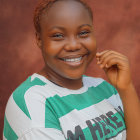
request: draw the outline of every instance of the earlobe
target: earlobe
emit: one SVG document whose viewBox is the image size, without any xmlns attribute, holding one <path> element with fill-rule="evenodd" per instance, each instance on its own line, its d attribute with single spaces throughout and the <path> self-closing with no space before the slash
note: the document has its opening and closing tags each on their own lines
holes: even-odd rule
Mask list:
<svg viewBox="0 0 140 140">
<path fill-rule="evenodd" d="M 39 33 L 35 33 L 36 37 L 36 38 L 37 45 L 40 49 L 42 45 L 42 41 Z"/>
</svg>

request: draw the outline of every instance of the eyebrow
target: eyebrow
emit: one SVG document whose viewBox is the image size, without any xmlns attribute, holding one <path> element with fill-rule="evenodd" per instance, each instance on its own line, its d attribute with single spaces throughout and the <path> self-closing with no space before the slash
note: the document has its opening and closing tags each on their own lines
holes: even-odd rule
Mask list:
<svg viewBox="0 0 140 140">
<path fill-rule="evenodd" d="M 54 29 L 59 29 L 65 31 L 65 28 L 63 27 L 57 26 L 55 26 L 49 29 L 50 31 Z M 84 24 L 82 25 L 81 25 L 77 28 L 82 28 L 84 26 L 89 26 L 91 28 L 93 27 L 89 24 Z"/>
<path fill-rule="evenodd" d="M 78 27 L 81 28 L 84 26 L 89 26 L 91 28 L 93 27 L 89 24 L 84 24 Z"/>
</svg>

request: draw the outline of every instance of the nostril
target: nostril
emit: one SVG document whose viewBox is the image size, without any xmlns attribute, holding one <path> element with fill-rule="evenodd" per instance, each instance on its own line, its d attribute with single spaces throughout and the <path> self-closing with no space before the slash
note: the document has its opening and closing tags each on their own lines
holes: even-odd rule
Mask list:
<svg viewBox="0 0 140 140">
<path fill-rule="evenodd" d="M 73 46 L 71 45 L 66 45 L 65 48 L 65 50 L 70 51 L 76 51 L 81 49 L 82 48 L 78 45 Z"/>
<path fill-rule="evenodd" d="M 68 51 L 75 51 L 81 49 L 81 45 L 78 41 L 74 40 L 69 41 L 65 46 L 65 49 Z"/>
</svg>

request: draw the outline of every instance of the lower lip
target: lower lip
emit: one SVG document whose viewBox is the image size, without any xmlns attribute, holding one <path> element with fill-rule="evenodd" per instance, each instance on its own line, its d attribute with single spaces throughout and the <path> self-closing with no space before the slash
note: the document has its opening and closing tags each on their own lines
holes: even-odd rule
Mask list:
<svg viewBox="0 0 140 140">
<path fill-rule="evenodd" d="M 83 64 L 84 60 L 87 56 L 88 55 L 83 56 L 81 60 L 76 62 L 77 61 L 72 62 L 60 60 L 62 61 L 66 64 L 70 66 L 74 66 L 72 67 L 76 66 L 75 67 L 79 66 Z"/>
</svg>

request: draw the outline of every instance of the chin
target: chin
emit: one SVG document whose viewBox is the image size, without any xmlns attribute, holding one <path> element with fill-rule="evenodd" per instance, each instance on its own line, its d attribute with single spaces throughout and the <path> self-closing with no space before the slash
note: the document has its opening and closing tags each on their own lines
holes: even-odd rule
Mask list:
<svg viewBox="0 0 140 140">
<path fill-rule="evenodd" d="M 84 72 L 79 73 L 78 71 L 78 73 L 72 72 L 73 73 L 63 75 L 64 77 L 68 79 L 75 80 L 81 79 L 84 73 Z"/>
<path fill-rule="evenodd" d="M 63 72 L 63 77 L 68 78 L 66 79 L 76 80 L 81 79 L 85 72 L 87 67 L 89 66 L 87 65 L 82 68 L 80 69 L 75 70 L 77 69 L 73 70 L 72 70 L 65 72 Z"/>
</svg>

